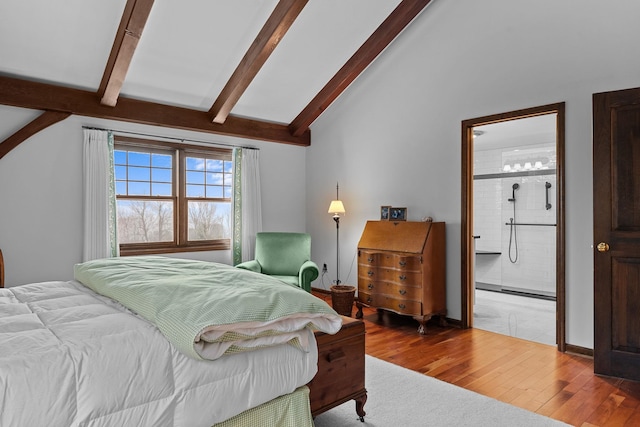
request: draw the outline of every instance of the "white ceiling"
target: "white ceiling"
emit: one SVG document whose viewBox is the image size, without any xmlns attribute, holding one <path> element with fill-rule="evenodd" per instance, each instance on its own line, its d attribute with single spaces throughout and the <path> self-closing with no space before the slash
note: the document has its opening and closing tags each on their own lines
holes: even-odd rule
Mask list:
<svg viewBox="0 0 640 427">
<path fill-rule="evenodd" d="M 278 0 L 156 0 L 135 53 L 119 96 L 208 111 L 276 5 Z M 310 0 L 232 111 L 234 115 L 281 123 L 290 123 L 393 10 L 401 0 Z M 94 91 L 99 87 L 124 8 L 127 0 L 1 0 L 0 5 L 0 74 Z"/>
<path fill-rule="evenodd" d="M 474 127 L 473 131 L 480 131 L 484 132 L 481 136 L 474 137 L 474 150 L 489 150 L 501 148 L 542 144 L 556 144 L 556 130 L 557 114 L 553 113 L 533 117 L 523 118 Z"/>
</svg>

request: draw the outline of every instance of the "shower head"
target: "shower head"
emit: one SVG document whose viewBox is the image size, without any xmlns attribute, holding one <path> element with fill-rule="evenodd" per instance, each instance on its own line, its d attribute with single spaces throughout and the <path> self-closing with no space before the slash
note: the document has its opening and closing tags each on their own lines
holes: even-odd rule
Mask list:
<svg viewBox="0 0 640 427">
<path fill-rule="evenodd" d="M 510 202 L 514 202 L 516 201 L 515 196 L 515 191 L 519 189 L 519 185 L 518 183 L 514 183 L 512 186 L 512 198 L 509 198 L 508 201 Z"/>
</svg>

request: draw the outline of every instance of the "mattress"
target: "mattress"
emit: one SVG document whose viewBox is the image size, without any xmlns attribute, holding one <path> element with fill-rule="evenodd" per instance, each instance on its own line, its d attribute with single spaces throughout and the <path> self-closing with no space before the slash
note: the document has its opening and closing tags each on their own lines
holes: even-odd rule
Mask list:
<svg viewBox="0 0 640 427">
<path fill-rule="evenodd" d="M 62 282 L 58 281 L 25 285 L 0 290 L 0 391 L 0 426 L 50 425 L 63 426 L 104 426 L 125 425 L 148 426 L 210 426 L 228 419 L 244 411 L 291 392 L 310 381 L 317 371 L 317 346 L 312 344 L 306 352 L 288 344 L 223 356 L 214 361 L 189 358 L 171 345 L 155 326 L 112 300 L 97 294 L 75 281 Z M 315 341 L 312 331 L 308 329 L 309 339 Z"/>
</svg>

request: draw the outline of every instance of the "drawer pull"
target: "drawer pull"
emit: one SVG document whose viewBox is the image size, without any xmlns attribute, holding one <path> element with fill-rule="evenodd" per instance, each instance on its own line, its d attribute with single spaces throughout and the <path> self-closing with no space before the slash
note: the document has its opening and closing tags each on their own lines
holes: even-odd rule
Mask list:
<svg viewBox="0 0 640 427">
<path fill-rule="evenodd" d="M 372 303 L 372 297 L 370 296 L 368 297 L 367 298 L 367 303 L 370 304 Z"/>
<path fill-rule="evenodd" d="M 402 267 L 406 266 L 406 261 L 401 261 L 400 260 L 399 265 Z"/>
<path fill-rule="evenodd" d="M 400 295 L 404 295 L 408 292 L 404 289 L 400 289 L 399 291 Z"/>
<path fill-rule="evenodd" d="M 369 257 L 368 256 L 367 261 L 371 263 L 372 261 L 373 263 L 374 259 L 373 257 Z"/>
<path fill-rule="evenodd" d="M 400 274 L 399 279 L 402 281 L 406 280 L 406 275 L 401 275 Z"/>
<path fill-rule="evenodd" d="M 340 350 L 338 350 L 327 354 L 326 360 L 331 363 L 332 362 L 345 358 L 346 355 L 345 355 L 344 351 Z"/>
<path fill-rule="evenodd" d="M 374 275 L 374 272 L 370 270 L 369 270 L 367 274 L 369 275 L 367 276 L 371 276 L 370 277 Z"/>
<path fill-rule="evenodd" d="M 374 286 L 371 282 L 370 285 L 369 283 L 367 287 L 370 291 L 371 290 L 375 287 Z"/>
<path fill-rule="evenodd" d="M 406 308 L 405 304 L 401 304 L 403 303 L 399 304 L 399 308 L 401 309 L 405 309 Z"/>
</svg>

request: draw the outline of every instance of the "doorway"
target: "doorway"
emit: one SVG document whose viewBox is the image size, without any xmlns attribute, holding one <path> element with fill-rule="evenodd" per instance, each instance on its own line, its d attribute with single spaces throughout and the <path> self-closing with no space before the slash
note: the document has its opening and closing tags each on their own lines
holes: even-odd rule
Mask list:
<svg viewBox="0 0 640 427">
<path fill-rule="evenodd" d="M 564 132 L 564 104 L 560 103 L 462 121 L 462 326 L 480 328 L 557 346 L 560 351 L 565 351 L 564 320 Z M 546 322 L 548 326 L 546 331 L 537 330 L 537 326 Z M 531 312 L 531 317 L 527 319 L 527 312 Z"/>
</svg>

